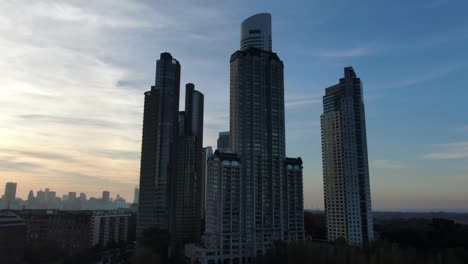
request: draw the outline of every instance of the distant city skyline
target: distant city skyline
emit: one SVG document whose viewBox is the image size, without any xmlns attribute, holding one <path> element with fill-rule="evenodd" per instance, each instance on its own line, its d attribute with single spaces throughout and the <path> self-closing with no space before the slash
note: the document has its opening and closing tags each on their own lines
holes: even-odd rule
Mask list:
<svg viewBox="0 0 468 264">
<path fill-rule="evenodd" d="M 465 1 L 395 1 L 382 4 L 369 1 L 354 3 L 343 1 L 305 1 L 286 8 L 278 1 L 272 1 L 268 6 L 252 2 L 154 3 L 128 1 L 91 3 L 6 1 L 0 3 L 0 14 L 4 23 L 0 23 L 0 83 L 4 88 L 0 94 L 0 190 L 3 195 L 5 182 L 18 182 L 16 196 L 26 199 L 30 190 L 50 188 L 57 191 L 57 196 L 71 191 L 98 197 L 103 188 L 131 200 L 139 178 L 140 164 L 142 107 L 141 99 L 149 84 L 154 82 L 154 64 L 160 53 L 167 51 L 182 62 L 182 83 L 194 82 L 205 97 L 204 146 L 216 146 L 218 133 L 229 130 L 229 56 L 239 45 L 239 21 L 257 12 L 270 12 L 273 17 L 273 49 L 280 54 L 285 65 L 286 155 L 300 156 L 304 164 L 304 207 L 323 209 L 323 192 L 320 135 L 320 120 L 323 88 L 333 84 L 342 74 L 343 67 L 352 66 L 364 81 L 369 155 L 370 179 L 374 210 L 433 211 L 468 211 L 468 125 L 466 99 L 468 95 L 466 69 L 468 65 L 468 20 L 464 12 L 468 7 Z M 18 19 L 17 10 L 23 10 L 25 19 Z"/>
</svg>

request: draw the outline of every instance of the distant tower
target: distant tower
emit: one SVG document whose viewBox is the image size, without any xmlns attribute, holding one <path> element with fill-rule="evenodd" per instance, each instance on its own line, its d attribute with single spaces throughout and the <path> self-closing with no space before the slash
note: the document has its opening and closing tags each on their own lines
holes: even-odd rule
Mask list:
<svg viewBox="0 0 468 264">
<path fill-rule="evenodd" d="M 134 190 L 134 198 L 133 203 L 134 203 L 138 204 L 139 196 L 139 188 L 136 186 Z"/>
<path fill-rule="evenodd" d="M 16 197 L 17 183 L 13 182 L 7 182 L 5 186 L 4 197 L 5 204 L 8 209 L 14 204 Z"/>
<path fill-rule="evenodd" d="M 230 135 L 229 131 L 225 131 L 227 132 L 219 132 L 219 136 L 217 142 L 217 150 L 221 151 L 222 152 L 228 152 L 230 149 Z"/>
<path fill-rule="evenodd" d="M 102 200 L 105 202 L 109 202 L 110 200 L 110 192 L 108 191 L 103 191 L 102 194 Z M 71 199 L 71 197 L 68 198 Z"/>
<path fill-rule="evenodd" d="M 241 50 L 245 50 L 252 47 L 260 49 L 267 51 L 272 51 L 272 38 L 271 19 L 271 15 L 268 13 L 262 13 L 250 17 L 243 21 L 241 25 L 241 40 L 240 42 L 241 46 Z"/>
<path fill-rule="evenodd" d="M 344 71 L 345 78 L 341 78 L 338 84 L 325 89 L 325 95 L 323 99 L 323 113 L 321 117 L 322 145 L 325 212 L 326 216 L 328 240 L 332 241 L 342 238 L 352 245 L 360 245 L 374 239 L 372 215 L 369 176 L 367 146 L 365 116 L 362 86 L 361 80 L 357 77 L 352 67 L 346 67 Z"/>
<path fill-rule="evenodd" d="M 73 201 L 77 199 L 77 195 L 76 192 L 69 192 L 68 195 L 69 200 Z"/>
<path fill-rule="evenodd" d="M 27 201 L 30 202 L 34 200 L 34 197 L 33 190 L 30 190 L 29 192 Z"/>
</svg>

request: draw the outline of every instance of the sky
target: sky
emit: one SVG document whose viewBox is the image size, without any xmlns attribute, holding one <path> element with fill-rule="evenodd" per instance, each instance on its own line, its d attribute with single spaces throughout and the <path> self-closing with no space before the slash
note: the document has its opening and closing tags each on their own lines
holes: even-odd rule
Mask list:
<svg viewBox="0 0 468 264">
<path fill-rule="evenodd" d="M 285 64 L 286 132 L 287 156 L 302 157 L 304 164 L 304 202 L 306 208 L 323 209 L 323 193 L 320 132 L 320 119 L 324 89 L 338 82 L 345 66 L 353 66 L 364 86 L 372 200 L 374 210 L 433 211 L 468 211 L 468 15 L 468 2 L 463 0 L 387 1 L 339 1 L 331 0 L 291 1 L 286 5 L 284 1 L 132 1 L 128 0 L 72 1 L 44 1 L 2 0 L 0 4 L 0 194 L 8 181 L 18 182 L 17 196 L 26 198 L 28 191 L 49 188 L 61 194 L 71 191 L 84 192 L 89 196 L 100 197 L 102 190 L 109 190 L 112 196 L 119 194 L 133 201 L 133 187 L 138 186 L 144 94 L 154 84 L 156 60 L 161 52 L 170 52 L 181 64 L 181 110 L 184 103 L 184 84 L 192 81 L 205 96 L 204 146 L 216 146 L 217 132 L 229 130 L 229 56 L 239 49 L 240 23 L 246 18 L 257 13 L 268 12 L 272 14 L 273 48 Z"/>
</svg>

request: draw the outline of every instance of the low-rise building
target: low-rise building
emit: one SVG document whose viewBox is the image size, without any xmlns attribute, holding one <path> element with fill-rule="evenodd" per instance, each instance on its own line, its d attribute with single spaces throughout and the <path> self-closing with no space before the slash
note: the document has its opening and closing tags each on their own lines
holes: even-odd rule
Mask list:
<svg viewBox="0 0 468 264">
<path fill-rule="evenodd" d="M 25 243 L 25 233 L 26 231 L 25 224 L 22 219 L 12 212 L 10 211 L 0 211 L 0 263 L 6 264 L 11 263 L 21 263 L 24 257 Z"/>
</svg>

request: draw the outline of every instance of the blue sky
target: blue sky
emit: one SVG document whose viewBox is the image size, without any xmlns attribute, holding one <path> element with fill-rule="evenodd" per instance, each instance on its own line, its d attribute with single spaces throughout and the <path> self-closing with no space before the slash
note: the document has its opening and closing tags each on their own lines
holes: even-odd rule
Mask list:
<svg viewBox="0 0 468 264">
<path fill-rule="evenodd" d="M 282 1 L 117 1 L 105 0 L 86 3 L 79 1 L 1 1 L 0 6 L 0 172 L 0 189 L 8 181 L 17 181 L 19 195 L 25 197 L 29 190 L 49 187 L 61 193 L 71 191 L 84 192 L 97 197 L 103 188 L 131 199 L 134 185 L 138 184 L 143 100 L 143 94 L 154 82 L 155 61 L 161 52 L 170 51 L 182 64 L 182 85 L 192 81 L 205 96 L 205 145 L 215 145 L 217 132 L 229 129 L 229 57 L 239 46 L 240 24 L 248 16 L 261 12 L 271 12 L 273 21 L 273 47 L 285 64 L 287 155 L 303 157 L 305 204 L 308 208 L 323 208 L 320 132 L 321 97 L 325 88 L 336 83 L 343 74 L 343 67 L 352 65 L 364 84 L 372 196 L 374 209 L 393 210 L 468 210 L 468 78 L 465 72 L 468 67 L 468 3 L 464 1 L 437 0 L 431 1 L 297 1 L 286 3 Z"/>
</svg>

